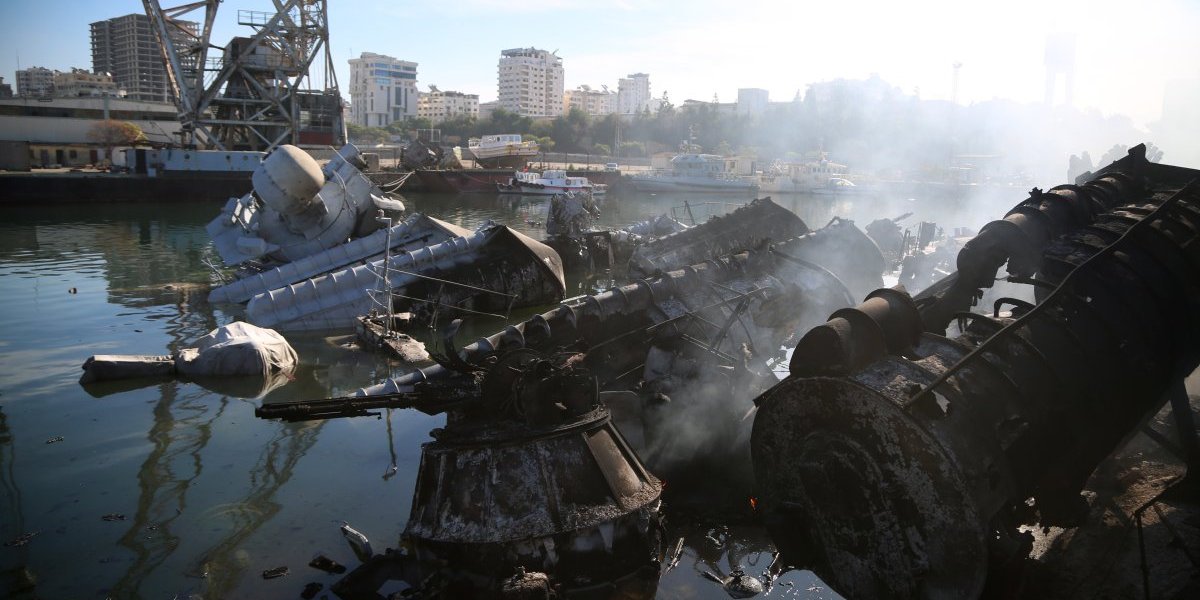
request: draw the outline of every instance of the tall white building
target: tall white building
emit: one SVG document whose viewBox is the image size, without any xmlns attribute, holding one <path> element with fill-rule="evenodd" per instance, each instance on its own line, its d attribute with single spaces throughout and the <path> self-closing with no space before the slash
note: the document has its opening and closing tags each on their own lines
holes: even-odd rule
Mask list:
<svg viewBox="0 0 1200 600">
<path fill-rule="evenodd" d="M 561 58 L 550 52 L 532 48 L 502 50 L 498 68 L 498 101 L 500 107 L 523 116 L 538 118 L 557 116 L 563 114 L 564 72 Z"/>
<path fill-rule="evenodd" d="M 603 116 L 617 112 L 617 95 L 606 88 L 602 90 L 595 90 L 585 84 L 574 90 L 568 90 L 564 92 L 564 112 L 568 112 L 572 108 L 577 108 L 592 116 Z"/>
<path fill-rule="evenodd" d="M 52 97 L 54 90 L 54 78 L 56 71 L 42 67 L 31 67 L 26 69 L 16 71 L 17 95 L 23 97 Z"/>
<path fill-rule="evenodd" d="M 635 73 L 619 79 L 617 96 L 618 112 L 622 114 L 635 114 L 651 107 L 651 100 L 649 75 L 645 73 Z"/>
<path fill-rule="evenodd" d="M 738 88 L 737 114 L 756 115 L 765 112 L 769 104 L 769 91 L 765 89 L 755 88 Z"/>
<path fill-rule="evenodd" d="M 474 94 L 466 94 L 455 91 L 442 91 L 431 85 L 431 91 L 427 93 L 421 93 L 419 97 L 417 117 L 429 118 L 434 125 L 448 118 L 462 115 L 479 118 L 480 112 L 479 96 Z"/>
<path fill-rule="evenodd" d="M 351 102 L 350 109 L 350 122 L 361 126 L 382 127 L 395 121 L 418 116 L 417 63 L 400 60 L 390 56 L 364 52 L 356 59 L 348 60 L 351 68 L 350 85 Z"/>
</svg>

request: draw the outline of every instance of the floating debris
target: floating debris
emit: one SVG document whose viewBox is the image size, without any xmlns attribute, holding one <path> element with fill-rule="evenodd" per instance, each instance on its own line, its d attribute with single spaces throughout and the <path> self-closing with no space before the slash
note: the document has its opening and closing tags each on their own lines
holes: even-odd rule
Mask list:
<svg viewBox="0 0 1200 600">
<path fill-rule="evenodd" d="M 310 561 L 309 566 L 329 573 L 339 574 L 346 572 L 346 567 L 323 555 L 318 555 Z"/>
<path fill-rule="evenodd" d="M 114 513 L 110 513 L 102 516 L 102 520 L 110 522 L 119 521 L 123 521 L 127 518 L 124 514 Z"/>
<path fill-rule="evenodd" d="M 264 570 L 261 575 L 263 579 L 272 579 L 285 576 L 289 574 L 289 569 L 286 565 Z"/>
<path fill-rule="evenodd" d="M 365 535 L 353 528 L 348 524 L 343 524 L 340 529 L 344 537 L 350 546 L 355 555 L 363 562 L 369 561 L 375 554 L 368 539 Z"/>
<path fill-rule="evenodd" d="M 30 542 L 34 537 L 41 532 L 35 531 L 33 532 L 28 532 L 20 534 L 20 535 L 4 544 L 7 547 L 19 547 L 24 546 Z"/>
<path fill-rule="evenodd" d="M 685 541 L 684 537 L 680 537 L 677 541 L 673 549 L 669 555 L 668 553 L 668 560 L 664 567 L 663 572 L 665 574 L 677 566 L 683 554 L 684 541 Z"/>
<path fill-rule="evenodd" d="M 316 582 L 311 582 L 306 584 L 304 589 L 300 595 L 305 600 L 312 600 L 324 587 L 322 583 Z"/>
<path fill-rule="evenodd" d="M 745 573 L 739 566 L 731 572 L 728 576 L 722 577 L 707 571 L 700 571 L 701 575 L 721 585 L 730 597 L 738 599 L 753 597 L 765 591 L 761 580 Z"/>
<path fill-rule="evenodd" d="M 547 574 L 540 572 L 526 572 L 525 567 L 518 567 L 515 574 L 501 584 L 500 595 L 506 599 L 527 599 L 548 598 L 552 597 L 550 580 Z"/>
<path fill-rule="evenodd" d="M 47 444 L 52 444 L 64 441 L 64 436 L 55 436 L 47 439 L 45 442 Z"/>
<path fill-rule="evenodd" d="M 272 330 L 262 328 L 243 322 L 234 322 L 216 329 L 196 341 L 193 346 L 179 350 L 171 355 L 95 355 L 87 359 L 82 367 L 84 373 L 80 380 L 83 385 L 115 380 L 181 376 L 189 380 L 236 395 L 260 396 L 289 382 L 299 361 L 295 351 L 283 336 Z"/>
</svg>

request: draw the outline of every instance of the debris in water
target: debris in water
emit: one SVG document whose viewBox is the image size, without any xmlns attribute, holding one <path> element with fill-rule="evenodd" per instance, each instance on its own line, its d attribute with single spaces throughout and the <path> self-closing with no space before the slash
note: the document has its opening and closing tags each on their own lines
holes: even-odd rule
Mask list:
<svg viewBox="0 0 1200 600">
<path fill-rule="evenodd" d="M 346 572 L 346 567 L 323 555 L 319 554 L 310 561 L 309 566 L 329 573 L 339 574 Z"/>
<path fill-rule="evenodd" d="M 28 532 L 20 534 L 20 535 L 4 544 L 7 547 L 20 547 L 28 544 L 39 532 L 35 531 L 33 532 Z"/>
<path fill-rule="evenodd" d="M 262 571 L 262 575 L 263 579 L 272 579 L 284 576 L 289 574 L 289 569 L 286 565 Z"/>
<path fill-rule="evenodd" d="M 684 537 L 680 537 L 677 541 L 669 557 L 669 559 L 663 571 L 664 574 L 677 566 L 682 557 L 684 542 Z"/>
<path fill-rule="evenodd" d="M 746 574 L 739 566 L 726 577 L 720 577 L 708 571 L 701 571 L 701 575 L 721 585 L 730 597 L 739 599 L 752 597 L 764 592 L 763 583 L 755 577 Z"/>
<path fill-rule="evenodd" d="M 324 588 L 323 584 L 316 582 L 309 582 L 305 587 L 300 596 L 306 600 L 311 600 Z"/>
<path fill-rule="evenodd" d="M 82 385 L 115 380 L 179 376 L 232 395 L 260 396 L 289 382 L 299 361 L 296 352 L 283 336 L 272 330 L 257 327 L 246 322 L 234 322 L 215 329 L 199 339 L 190 347 L 181 349 L 170 355 L 92 355 L 82 366 L 84 373 L 79 380 Z M 245 379 L 232 378 L 228 376 L 245 376 Z"/>
<path fill-rule="evenodd" d="M 50 438 L 45 441 L 46 444 L 52 444 L 56 443 L 61 442 L 65 439 L 64 438 L 63 436 L 55 436 Z"/>
<path fill-rule="evenodd" d="M 545 598 L 550 597 L 550 588 L 549 577 L 543 572 L 526 572 L 525 567 L 518 567 L 515 574 L 501 585 L 501 597 L 517 599 L 522 598 Z"/>
<path fill-rule="evenodd" d="M 123 521 L 127 518 L 125 515 L 117 513 L 111 513 L 101 516 L 102 520 L 111 522 L 116 521 Z"/>
<path fill-rule="evenodd" d="M 343 535 L 360 561 L 367 562 L 375 554 L 367 537 L 347 524 L 342 524 L 341 529 Z"/>
</svg>

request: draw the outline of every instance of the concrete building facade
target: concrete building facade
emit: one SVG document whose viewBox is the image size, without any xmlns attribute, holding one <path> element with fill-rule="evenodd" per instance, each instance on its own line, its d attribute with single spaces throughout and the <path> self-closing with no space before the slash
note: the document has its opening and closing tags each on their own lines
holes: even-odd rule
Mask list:
<svg viewBox="0 0 1200 600">
<path fill-rule="evenodd" d="M 503 50 L 498 65 L 498 101 L 500 107 L 523 116 L 538 118 L 554 117 L 563 114 L 564 74 L 562 59 L 553 53 L 531 47 Z"/>
<path fill-rule="evenodd" d="M 122 97 L 126 95 L 118 86 L 111 76 L 106 73 L 98 74 L 90 72 L 85 69 L 74 68 L 68 72 L 56 72 L 54 78 L 54 96 L 64 98 L 105 96 Z"/>
<path fill-rule="evenodd" d="M 769 91 L 765 89 L 755 88 L 738 88 L 737 113 L 745 115 L 757 115 L 765 112 L 769 104 Z"/>
<path fill-rule="evenodd" d="M 651 102 L 649 75 L 645 73 L 636 73 L 620 79 L 618 83 L 617 104 L 618 112 L 622 114 L 635 114 L 650 108 Z"/>
<path fill-rule="evenodd" d="M 128 99 L 152 102 L 169 102 L 173 100 L 168 82 L 167 71 L 151 22 L 146 15 L 135 13 L 90 24 L 93 73 L 108 73 L 119 88 L 126 90 Z M 197 32 L 197 23 L 188 21 L 175 21 L 194 36 Z M 182 46 L 188 37 L 181 32 L 173 42 Z"/>
<path fill-rule="evenodd" d="M 420 93 L 418 101 L 417 116 L 430 119 L 435 124 L 449 118 L 462 115 L 478 118 L 480 113 L 479 96 L 474 94 L 466 94 L 455 91 L 441 91 L 432 86 L 429 93 Z"/>
<path fill-rule="evenodd" d="M 485 120 L 489 120 L 496 109 L 501 107 L 498 100 L 492 100 L 494 101 L 484 102 L 479 104 L 478 119 L 482 121 Z"/>
<path fill-rule="evenodd" d="M 586 85 L 582 85 L 574 90 L 567 90 L 564 94 L 564 112 L 568 112 L 572 108 L 577 108 L 592 116 L 601 116 L 617 113 L 617 94 L 606 89 L 600 90 L 595 90 Z"/>
<path fill-rule="evenodd" d="M 54 96 L 54 78 L 56 71 L 42 67 L 29 67 L 31 68 L 16 71 L 16 95 L 20 97 L 38 97 L 45 98 Z"/>
<path fill-rule="evenodd" d="M 350 109 L 350 122 L 359 125 L 373 127 L 384 127 L 392 122 L 418 116 L 419 94 L 417 88 L 417 63 L 397 59 L 393 57 L 364 51 L 359 58 L 348 60 L 351 68 L 350 85 L 351 102 Z"/>
<path fill-rule="evenodd" d="M 0 143 L 26 143 L 32 166 L 75 166 L 96 163 L 107 158 L 104 146 L 91 138 L 92 127 L 108 119 L 131 122 L 140 129 L 148 142 L 154 144 L 166 144 L 178 142 L 181 125 L 174 104 L 141 102 L 119 98 L 97 97 L 77 97 L 73 98 L 16 98 L 0 100 Z"/>
</svg>

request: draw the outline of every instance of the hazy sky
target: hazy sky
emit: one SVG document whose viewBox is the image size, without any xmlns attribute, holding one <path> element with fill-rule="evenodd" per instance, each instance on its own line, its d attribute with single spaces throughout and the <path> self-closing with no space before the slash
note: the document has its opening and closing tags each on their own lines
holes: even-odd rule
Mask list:
<svg viewBox="0 0 1200 600">
<path fill-rule="evenodd" d="M 340 83 L 348 84 L 348 59 L 366 50 L 418 62 L 419 85 L 479 94 L 483 102 L 496 98 L 496 68 L 500 49 L 531 46 L 556 51 L 564 59 L 566 85 L 616 86 L 618 78 L 636 72 L 649 72 L 653 95 L 668 91 L 673 103 L 688 99 L 734 101 L 738 87 L 766 87 L 774 100 L 790 99 L 808 83 L 840 77 L 863 78 L 874 73 L 908 93 L 918 90 L 922 98 L 950 99 L 954 62 L 962 62 L 958 98 L 963 103 L 999 98 L 1033 102 L 1044 97 L 1044 50 L 1047 34 L 1074 34 L 1076 40 L 1075 105 L 1129 115 L 1140 125 L 1160 118 L 1165 81 L 1200 77 L 1200 0 L 1087 1 L 1011 0 L 1004 2 L 859 0 L 770 2 L 762 0 L 613 1 L 561 0 L 491 0 L 411 1 L 329 0 L 332 51 Z M 18 64 L 61 69 L 91 66 L 88 23 L 143 10 L 137 0 L 0 0 L 0 76 L 11 82 Z M 246 35 L 250 28 L 236 25 L 238 9 L 269 10 L 270 0 L 226 0 L 221 6 L 213 41 L 222 46 L 232 35 Z"/>
</svg>

